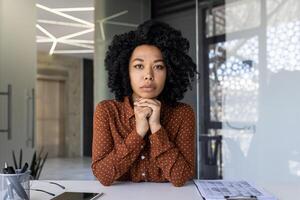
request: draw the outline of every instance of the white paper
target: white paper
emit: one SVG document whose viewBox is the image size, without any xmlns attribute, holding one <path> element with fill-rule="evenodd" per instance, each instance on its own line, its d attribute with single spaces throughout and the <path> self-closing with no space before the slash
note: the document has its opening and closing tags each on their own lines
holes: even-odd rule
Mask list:
<svg viewBox="0 0 300 200">
<path fill-rule="evenodd" d="M 238 197 L 245 197 L 256 196 L 258 200 L 276 200 L 276 198 L 263 190 L 246 181 L 238 181 L 216 180 L 194 180 L 195 183 L 202 197 L 203 197 L 207 200 L 222 200 L 227 199 L 223 196 Z"/>
</svg>

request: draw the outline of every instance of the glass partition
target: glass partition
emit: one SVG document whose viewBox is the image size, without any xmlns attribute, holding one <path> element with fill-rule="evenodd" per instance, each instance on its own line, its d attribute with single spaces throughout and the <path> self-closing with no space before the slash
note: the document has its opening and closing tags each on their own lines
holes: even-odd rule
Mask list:
<svg viewBox="0 0 300 200">
<path fill-rule="evenodd" d="M 203 125 L 200 134 L 221 135 L 223 139 L 222 152 L 222 165 L 223 179 L 246 179 L 258 182 L 300 182 L 300 150 L 299 146 L 300 138 L 298 125 L 300 109 L 299 105 L 300 95 L 298 87 L 300 83 L 299 47 L 300 39 L 300 2 L 295 0 L 243 0 L 203 1 L 199 0 L 197 9 L 198 21 L 197 27 L 199 40 L 198 45 L 198 53 L 201 76 L 200 84 L 202 88 L 199 93 L 204 96 L 199 111 L 204 116 L 200 120 Z"/>
</svg>

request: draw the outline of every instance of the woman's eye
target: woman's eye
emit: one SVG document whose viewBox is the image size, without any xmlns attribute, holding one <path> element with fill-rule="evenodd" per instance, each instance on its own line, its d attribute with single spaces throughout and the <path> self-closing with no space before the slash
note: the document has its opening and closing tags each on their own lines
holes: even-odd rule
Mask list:
<svg viewBox="0 0 300 200">
<path fill-rule="evenodd" d="M 140 64 L 136 64 L 138 65 L 134 65 L 134 68 L 138 69 L 142 69 L 144 67 Z"/>
<path fill-rule="evenodd" d="M 159 69 L 160 70 L 164 69 L 164 65 L 157 65 L 156 64 L 155 69 Z"/>
</svg>

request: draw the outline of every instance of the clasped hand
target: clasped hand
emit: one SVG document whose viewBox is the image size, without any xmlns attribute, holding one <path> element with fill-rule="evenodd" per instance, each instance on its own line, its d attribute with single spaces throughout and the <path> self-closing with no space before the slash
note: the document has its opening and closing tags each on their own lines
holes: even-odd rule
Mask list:
<svg viewBox="0 0 300 200">
<path fill-rule="evenodd" d="M 137 132 L 140 136 L 144 137 L 149 129 L 150 127 L 151 133 L 155 133 L 157 131 L 161 128 L 160 119 L 161 102 L 155 99 L 148 99 L 140 98 L 134 102 L 134 110 L 136 121 L 136 128 Z"/>
</svg>

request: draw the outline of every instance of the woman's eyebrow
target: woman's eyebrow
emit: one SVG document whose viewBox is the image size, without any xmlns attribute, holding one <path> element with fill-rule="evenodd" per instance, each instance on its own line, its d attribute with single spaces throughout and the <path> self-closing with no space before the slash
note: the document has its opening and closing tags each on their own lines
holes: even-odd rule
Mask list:
<svg viewBox="0 0 300 200">
<path fill-rule="evenodd" d="M 144 62 L 144 59 L 140 58 L 135 58 L 130 62 L 139 61 Z M 164 62 L 163 59 L 156 59 L 158 60 L 154 60 L 154 63 L 160 62 Z"/>
<path fill-rule="evenodd" d="M 159 60 L 155 60 L 154 63 L 160 62 L 164 62 L 163 59 L 157 59 Z"/>
<path fill-rule="evenodd" d="M 140 58 L 135 58 L 131 61 L 133 62 L 135 61 L 139 61 L 143 62 L 144 60 Z"/>
</svg>

